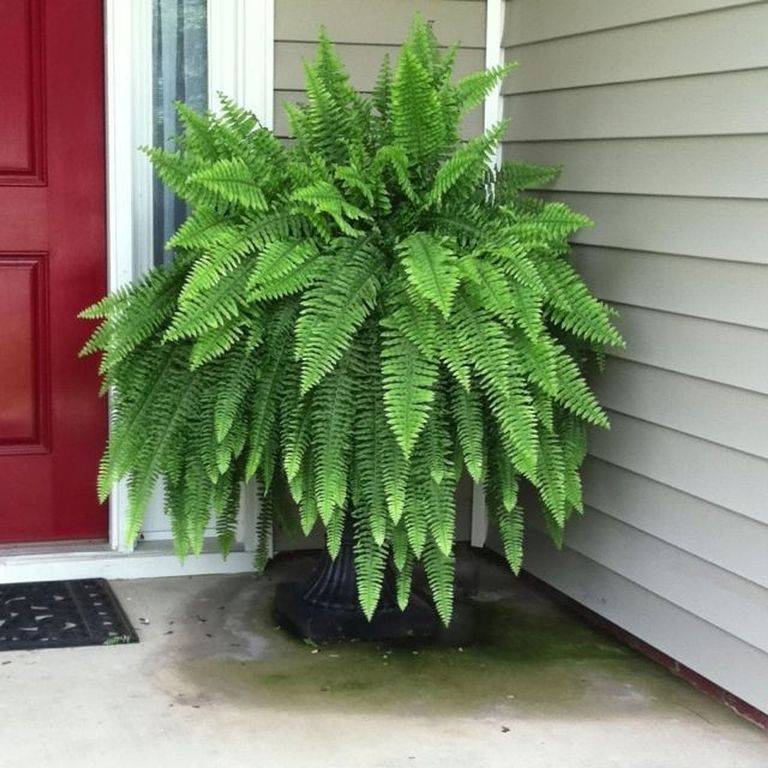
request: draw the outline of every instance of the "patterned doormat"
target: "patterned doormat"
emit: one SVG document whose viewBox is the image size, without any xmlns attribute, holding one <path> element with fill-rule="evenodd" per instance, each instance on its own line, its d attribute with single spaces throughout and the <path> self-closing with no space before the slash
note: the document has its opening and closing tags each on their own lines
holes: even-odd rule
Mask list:
<svg viewBox="0 0 768 768">
<path fill-rule="evenodd" d="M 23 583 L 0 585 L 0 651 L 94 645 L 106 645 L 139 642 L 136 634 L 107 581 L 102 579 Z"/>
</svg>

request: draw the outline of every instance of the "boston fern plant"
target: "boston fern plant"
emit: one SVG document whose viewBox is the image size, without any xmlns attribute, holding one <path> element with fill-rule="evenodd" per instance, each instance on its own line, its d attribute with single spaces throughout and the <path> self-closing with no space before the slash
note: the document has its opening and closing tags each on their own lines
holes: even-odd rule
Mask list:
<svg viewBox="0 0 768 768">
<path fill-rule="evenodd" d="M 455 48 L 441 53 L 428 26 L 417 19 L 393 69 L 385 59 L 372 96 L 356 93 L 329 41 L 322 37 L 314 64 L 306 66 L 307 104 L 287 107 L 294 140 L 284 145 L 251 114 L 223 98 L 221 115 L 198 114 L 179 104 L 184 129 L 176 151 L 148 150 L 160 178 L 190 207 L 191 214 L 168 243 L 176 258 L 134 285 L 112 294 L 82 314 L 102 320 L 83 352 L 101 352 L 104 389 L 113 392 L 113 424 L 98 483 L 103 498 L 122 477 L 129 477 L 130 539 L 137 537 L 151 492 L 161 477 L 178 555 L 199 551 L 212 514 L 224 553 L 234 541 L 241 485 L 254 477 L 261 496 L 259 568 L 264 566 L 266 531 L 286 485 L 296 502 L 304 533 L 322 523 L 331 557 L 338 553 L 345 524 L 353 525 L 359 601 L 369 619 L 376 609 L 387 564 L 393 563 L 400 607 L 408 603 L 414 564 L 423 563 L 438 613 L 448 624 L 453 605 L 455 489 L 464 470 L 485 487 L 488 508 L 513 571 L 521 567 L 524 517 L 517 496 L 521 479 L 537 488 L 552 537 L 557 541 L 571 512 L 582 510 L 579 469 L 584 457 L 586 424 L 607 425 L 606 417 L 582 376 L 585 365 L 600 358 L 605 346 L 622 344 L 607 307 L 592 296 L 568 260 L 568 237 L 590 221 L 563 205 L 520 194 L 553 178 L 558 169 L 519 164 L 490 165 L 506 124 L 502 123 L 466 143 L 459 136 L 460 121 L 508 74 L 506 66 L 452 80 Z"/>
</svg>

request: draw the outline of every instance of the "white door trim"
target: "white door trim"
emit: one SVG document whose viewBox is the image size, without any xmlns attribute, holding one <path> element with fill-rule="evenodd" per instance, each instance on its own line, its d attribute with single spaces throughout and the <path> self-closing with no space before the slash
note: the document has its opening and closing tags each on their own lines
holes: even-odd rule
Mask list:
<svg viewBox="0 0 768 768">
<path fill-rule="evenodd" d="M 274 70 L 274 0 L 208 0 L 208 50 L 209 104 L 213 108 L 219 103 L 216 95 L 220 92 L 233 99 L 240 105 L 254 112 L 264 127 L 273 128 Z M 261 73 L 256 78 L 252 73 Z"/>
<path fill-rule="evenodd" d="M 198 556 L 191 556 L 183 563 L 174 555 L 170 542 L 141 544 L 135 551 L 120 553 L 108 550 L 78 551 L 52 551 L 41 554 L 15 554 L 3 555 L 0 549 L 0 583 L 18 583 L 43 580 L 64 580 L 84 578 L 100 578 L 123 579 L 253 572 L 253 553 L 242 550 L 233 552 L 225 560 L 218 551 L 205 552 Z"/>
<path fill-rule="evenodd" d="M 140 264 L 136 254 L 152 254 L 147 245 L 151 240 L 151 172 L 146 158 L 138 151 L 138 147 L 151 141 L 151 0 L 105 0 L 105 65 L 107 172 L 107 245 L 108 287 L 111 292 L 132 281 L 146 266 L 146 261 Z M 124 481 L 114 488 L 109 500 L 109 540 L 111 548 L 118 553 L 131 551 L 125 540 L 127 501 L 127 487 Z"/>
</svg>

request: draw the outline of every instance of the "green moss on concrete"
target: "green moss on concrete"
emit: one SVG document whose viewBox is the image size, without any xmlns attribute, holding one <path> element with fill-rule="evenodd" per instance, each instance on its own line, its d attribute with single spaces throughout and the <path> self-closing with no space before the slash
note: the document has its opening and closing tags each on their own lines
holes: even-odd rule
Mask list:
<svg viewBox="0 0 768 768">
<path fill-rule="evenodd" d="M 565 714 L 574 718 L 631 714 L 670 705 L 694 694 L 684 684 L 639 655 L 536 597 L 524 593 L 477 603 L 478 638 L 470 648 L 389 646 L 345 642 L 315 647 L 289 637 L 280 629 L 270 626 L 267 613 L 252 616 L 249 625 L 267 641 L 265 655 L 255 660 L 225 658 L 201 659 L 185 663 L 185 672 L 200 690 L 216 691 L 250 706 L 292 709 L 334 707 L 356 712 L 373 711 L 397 714 L 467 713 L 499 708 L 517 717 Z"/>
<path fill-rule="evenodd" d="M 477 641 L 466 648 L 401 646 L 393 648 L 360 642 L 346 642 L 316 647 L 291 637 L 273 624 L 273 580 L 304 578 L 310 564 L 296 559 L 277 564 L 266 578 L 236 577 L 216 581 L 211 591 L 198 594 L 183 611 L 194 631 L 173 653 L 174 663 L 169 664 L 168 652 L 158 649 L 155 681 L 174 697 L 235 704 L 240 709 L 267 709 L 300 717 L 321 712 L 416 717 L 451 715 L 455 718 L 491 717 L 497 722 L 539 718 L 576 720 L 650 717 L 654 722 L 691 717 L 716 725 L 734 727 L 743 725 L 726 707 L 704 696 L 666 670 L 599 631 L 509 575 L 506 570 L 473 555 L 462 556 L 462 583 L 476 595 Z"/>
</svg>

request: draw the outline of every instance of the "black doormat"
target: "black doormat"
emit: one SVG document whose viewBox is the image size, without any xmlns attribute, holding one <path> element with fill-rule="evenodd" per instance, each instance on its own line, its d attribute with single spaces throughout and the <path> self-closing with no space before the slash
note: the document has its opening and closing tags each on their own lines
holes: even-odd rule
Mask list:
<svg viewBox="0 0 768 768">
<path fill-rule="evenodd" d="M 102 579 L 21 583 L 0 585 L 0 651 L 61 647 L 120 644 L 138 642 L 136 634 L 107 581 Z"/>
</svg>

